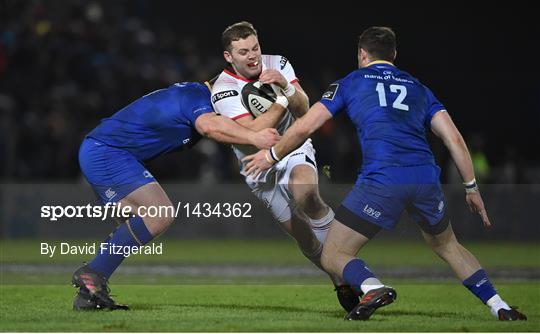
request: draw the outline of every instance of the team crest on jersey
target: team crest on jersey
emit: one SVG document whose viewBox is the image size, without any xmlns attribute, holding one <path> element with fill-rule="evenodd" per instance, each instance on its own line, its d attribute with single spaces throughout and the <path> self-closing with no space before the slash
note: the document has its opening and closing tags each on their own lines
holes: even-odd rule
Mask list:
<svg viewBox="0 0 540 334">
<path fill-rule="evenodd" d="M 282 56 L 280 60 L 280 68 L 282 71 L 285 67 L 288 61 L 288 59 Z"/>
<path fill-rule="evenodd" d="M 336 94 L 339 87 L 339 84 L 335 83 L 330 85 L 326 92 L 322 95 L 322 99 L 324 99 L 333 100 L 335 95 Z"/>
<path fill-rule="evenodd" d="M 225 99 L 225 98 L 239 95 L 239 93 L 237 91 L 233 90 L 229 90 L 227 91 L 219 92 L 213 95 L 212 98 L 212 102 L 215 103 L 220 100 Z"/>
</svg>

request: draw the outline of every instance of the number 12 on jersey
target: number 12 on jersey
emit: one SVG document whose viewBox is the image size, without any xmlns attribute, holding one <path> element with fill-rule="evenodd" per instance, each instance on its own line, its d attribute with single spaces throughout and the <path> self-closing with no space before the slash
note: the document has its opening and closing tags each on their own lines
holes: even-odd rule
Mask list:
<svg viewBox="0 0 540 334">
<path fill-rule="evenodd" d="M 406 111 L 409 111 L 409 106 L 402 103 L 407 95 L 407 89 L 405 85 L 400 85 L 391 84 L 389 87 L 392 93 L 399 93 L 399 94 L 392 104 L 393 108 Z M 385 87 L 383 83 L 379 82 L 376 87 L 377 93 L 378 91 L 379 103 L 381 107 L 387 107 L 386 92 Z"/>
</svg>

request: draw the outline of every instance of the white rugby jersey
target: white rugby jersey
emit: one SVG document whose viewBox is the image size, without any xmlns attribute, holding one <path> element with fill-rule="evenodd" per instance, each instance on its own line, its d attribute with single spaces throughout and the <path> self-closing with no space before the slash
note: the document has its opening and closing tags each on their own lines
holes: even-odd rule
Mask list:
<svg viewBox="0 0 540 334">
<path fill-rule="evenodd" d="M 249 82 L 255 81 L 238 76 L 230 69 L 224 69 L 212 86 L 212 102 L 215 112 L 235 120 L 250 115 L 250 113 L 243 105 L 241 101 L 241 92 L 243 87 Z M 262 55 L 262 70 L 271 69 L 278 70 L 291 84 L 298 81 L 293 68 L 289 61 L 285 57 L 278 55 Z M 250 145 L 233 145 L 234 152 L 239 160 L 250 154 L 256 153 L 258 149 Z M 287 110 L 276 128 L 281 135 L 294 123 L 294 118 L 291 113 Z"/>
</svg>

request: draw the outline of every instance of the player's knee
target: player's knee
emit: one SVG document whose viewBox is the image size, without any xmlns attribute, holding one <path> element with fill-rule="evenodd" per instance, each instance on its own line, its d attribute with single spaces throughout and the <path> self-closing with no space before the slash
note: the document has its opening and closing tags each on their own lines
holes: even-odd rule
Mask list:
<svg viewBox="0 0 540 334">
<path fill-rule="evenodd" d="M 320 197 L 316 188 L 317 187 L 309 187 L 304 190 L 299 198 L 295 200 L 300 209 L 311 217 L 313 216 L 313 213 L 317 212 L 325 208 L 325 206 Z"/>
<path fill-rule="evenodd" d="M 157 205 L 153 211 L 156 211 L 156 214 L 151 214 L 150 209 L 146 216 L 143 219 L 145 223 L 152 235 L 157 236 L 164 232 L 173 224 L 174 220 L 174 213 L 171 209 L 173 204 L 169 202 L 162 205 Z"/>
<path fill-rule="evenodd" d="M 318 214 L 320 210 L 325 210 L 326 206 L 323 202 L 319 194 L 317 184 L 310 181 L 309 178 L 304 178 L 300 177 L 290 181 L 292 181 L 289 185 L 294 201 L 299 210 L 307 214 L 311 217 Z"/>
</svg>

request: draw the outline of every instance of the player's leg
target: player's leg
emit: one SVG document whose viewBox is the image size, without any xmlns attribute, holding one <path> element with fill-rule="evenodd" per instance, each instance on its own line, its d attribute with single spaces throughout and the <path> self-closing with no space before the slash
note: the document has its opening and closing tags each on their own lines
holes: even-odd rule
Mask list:
<svg viewBox="0 0 540 334">
<path fill-rule="evenodd" d="M 288 233 L 295 238 L 303 254 L 313 263 L 322 270 L 325 271 L 320 262 L 320 258 L 322 253 L 322 247 L 331 224 L 334 217 L 334 212 L 322 199 L 319 193 L 318 184 L 318 176 L 314 161 L 314 151 L 311 149 L 306 149 L 302 154 L 292 157 L 287 164 L 287 170 L 281 182 L 287 182 L 287 187 L 285 190 L 291 199 L 294 207 L 294 214 L 291 221 L 293 230 Z M 358 294 L 338 275 L 328 273 L 334 285 L 337 297 L 340 304 L 343 308 L 349 312 L 357 305 L 359 301 Z M 314 235 L 316 240 L 312 240 Z"/>
<path fill-rule="evenodd" d="M 358 304 L 359 300 L 358 293 L 352 290 L 350 286 L 344 282 L 340 275 L 331 274 L 322 267 L 321 260 L 323 245 L 315 235 L 310 224 L 309 223 L 307 218 L 302 212 L 294 212 L 289 220 L 279 224 L 282 229 L 296 241 L 297 245 L 304 256 L 317 267 L 328 274 L 334 285 L 337 297 L 340 304 L 348 313 Z"/>
<path fill-rule="evenodd" d="M 323 267 L 332 273 L 341 275 L 346 282 L 355 290 L 365 293 L 357 306 L 344 319 L 353 320 L 367 320 L 377 308 L 393 303 L 397 295 L 394 289 L 384 286 L 376 276 L 367 266 L 365 262 L 355 257 L 361 248 L 383 228 L 390 229 L 395 226 L 404 208 L 404 203 L 402 191 L 385 185 L 379 182 L 369 183 L 377 177 L 389 177 L 380 173 L 365 178 L 362 176 L 348 194 L 336 213 L 336 217 L 331 226 L 323 249 L 322 260 Z"/>
<path fill-rule="evenodd" d="M 328 230 L 334 216 L 334 212 L 322 199 L 319 193 L 318 184 L 318 177 L 317 172 L 313 164 L 302 163 L 298 164 L 293 157 L 290 163 L 291 164 L 289 175 L 285 178 L 288 182 L 288 186 L 287 190 L 290 194 L 296 210 L 301 215 L 305 215 L 308 220 L 313 232 L 321 243 L 324 243 Z"/>
<path fill-rule="evenodd" d="M 365 294 L 356 307 L 347 314 L 345 320 L 367 320 L 373 313 L 377 309 L 393 302 L 397 296 L 395 290 L 389 287 L 384 286 L 371 270 L 367 266 L 365 262 L 355 256 L 358 252 L 370 239 L 378 230 L 374 225 L 364 221 L 362 222 L 356 217 L 348 216 L 353 219 L 355 226 L 363 225 L 368 233 L 369 237 L 357 231 L 358 227 L 354 230 L 348 226 L 341 223 L 336 218 L 333 222 L 323 248 L 322 261 L 323 267 L 328 271 L 340 276 L 357 291 L 361 291 Z M 338 212 L 338 217 L 346 217 L 343 207 Z"/>
<path fill-rule="evenodd" d="M 411 218 L 419 224 L 424 238 L 433 251 L 446 262 L 447 262 L 456 275 L 471 292 L 490 308 L 492 313 L 501 320 L 526 320 L 525 316 L 510 307 L 500 298 L 489 279 L 486 272 L 482 268 L 475 256 L 458 242 L 452 229 L 442 189 L 438 181 L 439 177 L 439 169 L 435 166 L 422 166 L 416 168 L 416 173 L 423 182 L 418 185 L 407 210 Z"/>
<path fill-rule="evenodd" d="M 163 231 L 172 223 L 172 217 L 143 218 L 137 215 L 140 207 L 160 206 L 171 205 L 170 201 L 165 193 L 150 173 L 129 152 L 110 147 L 100 142 L 87 138 L 80 147 L 79 158 L 82 171 L 103 204 L 118 200 L 122 206 L 130 206 L 131 214 L 123 219 L 123 223 L 103 242 L 107 247 L 100 247 L 95 258 L 88 265 L 84 265 L 75 272 L 72 279 L 74 285 L 81 288 L 74 302 L 75 309 L 106 308 L 115 309 L 120 307 L 109 297 L 107 281 L 112 274 L 124 259 L 124 254 L 116 251 L 120 247 L 142 246 L 152 240 L 154 236 Z M 93 298 L 87 300 L 88 295 Z"/>
<path fill-rule="evenodd" d="M 325 204 L 320 196 L 318 188 L 318 176 L 316 170 L 311 165 L 305 164 L 301 164 L 295 165 L 291 170 L 288 182 L 289 189 L 298 209 L 306 214 L 311 219 L 317 220 L 322 218 L 327 215 L 329 211 L 329 207 Z"/>
<path fill-rule="evenodd" d="M 120 202 L 122 206 L 131 208 L 131 216 L 124 220 L 117 228 L 103 243 L 106 247 L 99 247 L 100 250 L 92 261 L 78 269 L 73 276 L 73 284 L 81 288 L 74 304 L 75 309 L 93 309 L 92 304 L 88 302 L 87 294 L 95 298 L 96 308 L 107 308 L 114 309 L 121 308 L 108 295 L 107 281 L 114 272 L 118 268 L 125 258 L 123 253 L 114 251 L 115 247 L 124 247 L 143 246 L 167 229 L 173 221 L 173 217 L 165 216 L 143 218 L 137 215 L 139 208 L 148 208 L 153 206 L 157 208 L 172 207 L 171 202 L 161 187 L 157 182 L 152 182 L 138 188 L 123 198 Z"/>
<path fill-rule="evenodd" d="M 175 217 L 169 216 L 170 210 L 161 210 L 161 214 L 155 217 L 147 215 L 140 217 L 138 213 L 145 214 L 145 210 L 149 208 L 169 208 L 173 205 L 160 185 L 156 182 L 150 182 L 138 188 L 120 200 L 121 207 L 130 207 L 131 217 L 127 218 L 113 233 L 107 243 L 117 246 L 142 246 L 148 243 L 155 237 L 164 232 L 172 223 Z M 113 254 L 108 251 L 104 251 L 96 256 L 89 264 L 91 268 L 101 273 L 108 279 L 124 259 L 123 254 Z"/>
<path fill-rule="evenodd" d="M 466 288 L 490 308 L 492 314 L 500 320 L 527 320 L 526 316 L 508 305 L 498 294 L 488 277 L 486 271 L 482 269 L 480 264 L 473 254 L 458 242 L 450 224 L 446 223 L 447 227 L 443 232 L 434 235 L 422 230 L 424 238 L 433 251 L 450 266 L 456 275 L 463 283 Z"/>
</svg>

